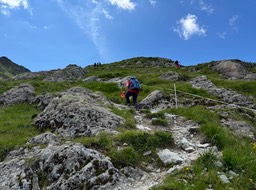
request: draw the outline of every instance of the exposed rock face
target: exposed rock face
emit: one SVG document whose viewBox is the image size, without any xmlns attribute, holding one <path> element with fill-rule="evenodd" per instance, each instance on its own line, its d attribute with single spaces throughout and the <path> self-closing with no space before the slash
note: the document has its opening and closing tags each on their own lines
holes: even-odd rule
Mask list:
<svg viewBox="0 0 256 190">
<path fill-rule="evenodd" d="M 68 65 L 66 68 L 62 69 L 53 70 L 49 71 L 31 72 L 23 73 L 13 77 L 13 81 L 14 80 L 31 79 L 41 77 L 43 78 L 43 81 L 50 82 L 62 82 L 68 80 L 74 80 L 82 78 L 86 73 L 84 69 L 83 68 L 76 65 Z"/>
<path fill-rule="evenodd" d="M 151 93 L 144 99 L 139 103 L 140 106 L 144 108 L 152 108 L 154 104 L 158 104 L 158 103 L 164 96 L 163 91 L 159 90 L 156 90 Z"/>
<path fill-rule="evenodd" d="M 172 81 L 178 81 L 179 79 L 179 74 L 176 72 L 171 71 L 166 73 L 165 73 L 160 76 L 159 78 Z"/>
<path fill-rule="evenodd" d="M 4 162 L 0 162 L 0 189 L 21 189 L 25 190 L 38 189 L 52 190 L 68 189 L 76 190 L 81 189 L 89 189 L 96 190 L 100 189 L 104 190 L 111 189 L 115 189 L 115 186 L 121 181 L 128 181 L 122 173 L 116 169 L 107 157 L 94 150 L 85 148 L 80 143 L 70 143 L 58 146 L 54 145 L 45 147 L 47 148 L 33 147 L 32 149 L 24 148 L 11 152 Z"/>
<path fill-rule="evenodd" d="M 48 75 L 52 73 L 52 71 L 42 71 L 38 72 L 28 72 L 17 75 L 12 78 L 14 80 L 20 80 L 27 79 L 31 79 L 39 77 L 46 77 L 44 76 Z"/>
<path fill-rule="evenodd" d="M 42 111 L 43 110 L 44 110 L 46 106 L 50 103 L 53 98 L 53 95 L 49 93 L 45 93 L 47 94 L 41 94 L 43 95 L 36 96 L 33 102 L 33 103 L 37 103 L 37 105 L 38 109 Z"/>
<path fill-rule="evenodd" d="M 241 94 L 238 93 L 232 90 L 222 88 L 218 88 L 209 80 L 208 80 L 206 76 L 199 76 L 190 81 L 194 88 L 200 88 L 205 90 L 209 93 L 220 98 L 225 102 L 229 104 L 235 104 L 241 106 L 243 106 L 254 109 L 256 108 L 256 104 L 252 103 L 250 98 Z"/>
<path fill-rule="evenodd" d="M 128 77 L 120 78 L 113 78 L 107 81 L 108 82 L 119 84 L 117 85 L 121 88 L 125 87 L 126 82 L 129 80 L 130 76 L 126 76 Z"/>
<path fill-rule="evenodd" d="M 254 74 L 248 71 L 244 65 L 239 62 L 228 60 L 224 61 L 220 61 L 214 64 L 213 64 L 209 66 L 216 70 L 222 75 L 227 78 L 233 80 L 240 79 L 255 80 L 256 78 L 256 74 Z"/>
<path fill-rule="evenodd" d="M 143 67 L 175 67 L 175 62 L 169 59 L 156 57 L 147 58 L 143 57 L 138 57 L 134 59 L 129 59 L 122 61 L 125 63 L 124 66 L 125 67 L 130 66 L 139 65 Z"/>
<path fill-rule="evenodd" d="M 219 114 L 221 118 L 221 122 L 220 120 L 222 126 L 227 128 L 234 134 L 238 136 L 251 138 L 252 140 L 256 140 L 256 130 L 254 126 L 253 128 L 253 123 L 256 123 L 256 112 L 251 110 L 246 109 L 242 109 L 238 106 L 236 106 L 231 104 L 229 105 L 219 105 L 211 107 L 206 108 L 215 112 Z M 237 118 L 237 114 L 241 115 L 243 119 L 244 117 L 247 121 L 249 120 L 250 122 L 241 121 L 237 120 L 240 118 Z"/>
<path fill-rule="evenodd" d="M 46 76 L 46 78 L 44 78 L 44 81 L 53 82 L 61 82 L 67 80 L 72 80 L 82 78 L 85 74 L 85 72 L 83 68 L 79 67 L 76 65 L 70 65 L 65 68 L 66 69 L 60 70 L 58 70 L 54 72 L 52 73 L 54 74 Z"/>
<path fill-rule="evenodd" d="M 102 131 L 114 132 L 115 128 L 119 127 L 124 123 L 124 119 L 116 115 L 104 106 L 109 104 L 104 98 L 102 94 L 93 93 L 89 90 L 84 88 L 76 87 L 71 89 L 66 92 L 61 93 L 51 101 L 41 114 L 38 115 L 34 120 L 35 125 L 40 128 L 45 128 L 49 127 L 55 131 L 59 133 L 64 137 L 87 136 L 93 136 L 97 134 Z"/>
<path fill-rule="evenodd" d="M 100 81 L 101 81 L 101 79 L 95 76 L 91 76 L 86 78 L 82 81 L 87 82 Z"/>
<path fill-rule="evenodd" d="M 55 145 L 60 144 L 61 141 L 60 140 L 55 134 L 48 132 L 47 133 L 41 134 L 37 136 L 30 139 L 27 143 L 28 144 L 38 144 L 51 145 Z"/>
<path fill-rule="evenodd" d="M 178 154 L 167 149 L 165 149 L 163 150 L 158 152 L 158 155 L 161 160 L 164 164 L 165 165 L 172 164 L 176 164 L 183 163 L 181 162 L 185 160 Z"/>
<path fill-rule="evenodd" d="M 227 120 L 223 119 L 222 118 L 221 123 L 222 125 L 228 128 L 234 133 L 238 136 L 248 137 L 252 139 L 255 139 L 255 135 L 254 135 L 256 131 L 254 127 L 247 123 L 243 121 L 237 121 L 230 119 Z"/>
<path fill-rule="evenodd" d="M 0 105 L 7 106 L 5 105 L 10 105 L 19 103 L 32 102 L 35 96 L 34 91 L 34 87 L 29 84 L 22 84 L 5 92 L 0 96 Z"/>
</svg>

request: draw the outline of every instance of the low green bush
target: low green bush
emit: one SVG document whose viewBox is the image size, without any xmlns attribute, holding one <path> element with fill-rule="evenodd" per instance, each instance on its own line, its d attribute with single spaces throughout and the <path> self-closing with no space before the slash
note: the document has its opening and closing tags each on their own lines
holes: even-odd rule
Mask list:
<svg viewBox="0 0 256 190">
<path fill-rule="evenodd" d="M 124 147 L 123 149 L 119 150 L 112 150 L 109 154 L 109 155 L 111 158 L 112 163 L 118 168 L 121 168 L 127 166 L 135 166 L 139 164 L 140 162 L 140 157 L 138 153 L 132 148 L 134 147 Z"/>
<path fill-rule="evenodd" d="M 153 125 L 162 126 L 168 126 L 169 123 L 168 122 L 166 119 L 156 118 L 155 119 L 151 119 L 153 120 L 151 121 Z"/>
<path fill-rule="evenodd" d="M 146 115 L 146 118 L 151 118 L 149 119 L 156 118 L 165 119 L 166 117 L 165 118 L 165 114 L 162 110 L 161 112 L 151 113 L 152 112 L 146 113 L 145 117 Z"/>
<path fill-rule="evenodd" d="M 170 147 L 173 145 L 173 141 L 172 134 L 167 132 L 164 135 L 163 132 L 156 132 L 155 134 L 151 134 L 146 132 L 140 131 L 127 131 L 117 136 L 117 141 L 122 144 L 126 143 L 127 144 L 130 146 L 131 146 L 137 151 L 143 154 L 145 152 L 150 150 L 154 150 L 158 147 Z"/>
</svg>

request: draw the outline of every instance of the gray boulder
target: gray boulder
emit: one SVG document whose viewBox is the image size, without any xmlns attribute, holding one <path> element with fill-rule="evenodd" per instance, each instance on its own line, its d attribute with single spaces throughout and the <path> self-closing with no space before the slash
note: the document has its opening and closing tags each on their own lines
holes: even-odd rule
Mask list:
<svg viewBox="0 0 256 190">
<path fill-rule="evenodd" d="M 26 102 L 31 103 L 33 100 L 35 96 L 34 92 L 34 88 L 32 85 L 28 84 L 22 84 L 5 92 L 0 96 L 0 105 L 6 106 L 7 105 L 11 105 L 20 103 L 24 103 Z"/>
<path fill-rule="evenodd" d="M 49 132 L 45 132 L 47 133 L 44 133 L 30 139 L 27 143 L 28 144 L 34 144 L 49 145 L 55 145 L 60 144 L 61 140 L 54 134 Z"/>
<path fill-rule="evenodd" d="M 254 127 L 247 123 L 243 121 L 237 121 L 230 119 L 227 120 L 223 119 L 221 120 L 221 124 L 229 129 L 235 134 L 238 136 L 248 137 L 254 140 L 255 138 L 256 129 Z"/>
<path fill-rule="evenodd" d="M 45 109 L 34 119 L 34 123 L 37 127 L 42 128 L 50 128 L 54 131 L 58 132 L 64 137 L 89 136 L 93 136 L 98 134 L 99 132 L 104 131 L 115 133 L 115 129 L 123 124 L 124 124 L 124 119 L 111 112 L 112 111 L 105 106 L 109 103 L 103 95 L 99 93 L 94 93 L 87 89 L 79 87 L 75 87 L 65 92 L 61 93 L 51 101 Z"/>
<path fill-rule="evenodd" d="M 82 78 L 86 73 L 84 69 L 83 68 L 76 65 L 68 65 L 66 68 L 62 69 L 56 70 L 51 74 L 46 76 L 43 80 L 49 82 L 62 82 L 68 80 L 74 80 Z"/>
<path fill-rule="evenodd" d="M 87 82 L 100 81 L 101 81 L 101 79 L 95 76 L 90 76 L 86 78 L 82 81 Z"/>
<path fill-rule="evenodd" d="M 154 104 L 158 104 L 158 102 L 162 100 L 164 97 L 163 91 L 159 90 L 156 90 L 151 93 L 139 103 L 140 106 L 144 108 L 151 108 Z"/>
<path fill-rule="evenodd" d="M 35 97 L 33 103 L 36 103 L 39 110 L 44 110 L 45 108 L 51 101 L 54 97 L 53 96 L 51 93 L 44 93 L 46 94 L 39 95 Z"/>
<path fill-rule="evenodd" d="M 179 74 L 176 72 L 171 71 L 166 73 L 165 73 L 160 76 L 159 77 L 159 78 L 172 81 L 178 81 L 179 79 Z"/>
<path fill-rule="evenodd" d="M 85 148 L 80 143 L 70 143 L 59 146 L 54 145 L 43 148 L 36 147 L 38 149 L 21 148 L 20 150 L 10 154 L 5 161 L 0 163 L 0 189 L 20 189 L 24 190 L 39 189 L 51 190 L 69 189 L 75 190 L 84 189 L 90 189 L 95 190 L 102 189 L 115 189 L 118 183 L 128 181 L 125 176 L 125 175 L 115 168 L 108 158 L 95 150 Z"/>
<path fill-rule="evenodd" d="M 241 62 L 232 60 L 227 60 L 223 61 L 220 61 L 215 63 L 209 66 L 211 67 L 225 77 L 232 80 L 240 79 L 255 80 L 256 78 L 256 74 L 254 74 L 248 71 L 247 69 Z"/>
<path fill-rule="evenodd" d="M 177 153 L 171 151 L 167 149 L 163 149 L 165 150 L 162 150 L 157 153 L 160 159 L 163 163 L 165 166 L 169 164 L 181 164 L 184 160 L 184 158 L 183 158 Z"/>
<path fill-rule="evenodd" d="M 252 98 L 246 96 L 236 92 L 230 89 L 220 88 L 216 87 L 210 80 L 208 80 L 206 76 L 200 76 L 191 80 L 190 82 L 194 88 L 198 88 L 206 90 L 208 93 L 218 97 L 228 104 L 234 104 L 240 106 L 242 106 L 254 109 L 256 108 L 256 105 L 252 102 Z"/>
<path fill-rule="evenodd" d="M 32 79 L 40 77 L 45 77 L 47 75 L 51 74 L 51 71 L 41 71 L 39 72 L 28 72 L 17 75 L 12 78 L 12 79 L 16 81 L 17 80 Z"/>
</svg>

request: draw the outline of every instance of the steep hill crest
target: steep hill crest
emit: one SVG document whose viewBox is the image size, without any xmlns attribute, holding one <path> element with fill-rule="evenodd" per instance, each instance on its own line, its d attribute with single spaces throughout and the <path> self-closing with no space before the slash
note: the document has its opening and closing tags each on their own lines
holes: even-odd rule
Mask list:
<svg viewBox="0 0 256 190">
<path fill-rule="evenodd" d="M 3 56 L 4 57 L 0 57 L 0 80 L 1 78 L 4 79 L 9 78 L 15 76 L 15 75 L 27 72 L 29 72 L 31 71 L 23 66 L 17 64 L 13 62 L 9 59 L 7 57 Z"/>
</svg>

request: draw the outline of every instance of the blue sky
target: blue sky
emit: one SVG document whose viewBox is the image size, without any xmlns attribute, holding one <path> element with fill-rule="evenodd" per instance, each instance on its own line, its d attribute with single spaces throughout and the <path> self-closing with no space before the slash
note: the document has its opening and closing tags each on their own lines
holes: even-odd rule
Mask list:
<svg viewBox="0 0 256 190">
<path fill-rule="evenodd" d="M 256 62 L 256 10 L 256 0 L 139 0 L 0 0 L 0 56 L 6 56 L 16 63 L 24 66 L 32 71 L 39 71 L 63 68 L 70 64 L 76 64 L 82 67 L 93 64 L 94 62 L 109 63 L 140 56 L 169 58 L 173 60 L 179 60 L 182 65 L 193 65 L 214 60 L 233 59 L 239 59 L 243 61 Z"/>
</svg>

